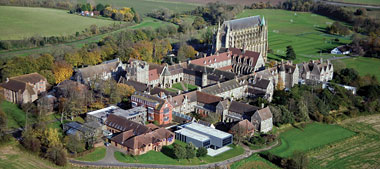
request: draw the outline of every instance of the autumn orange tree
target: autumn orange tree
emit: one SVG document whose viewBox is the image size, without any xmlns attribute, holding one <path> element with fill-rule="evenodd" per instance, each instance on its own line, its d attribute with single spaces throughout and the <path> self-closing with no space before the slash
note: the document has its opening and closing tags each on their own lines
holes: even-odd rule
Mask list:
<svg viewBox="0 0 380 169">
<path fill-rule="evenodd" d="M 53 66 L 53 72 L 55 80 L 55 81 L 57 84 L 65 80 L 70 78 L 72 76 L 73 72 L 73 70 L 70 64 L 69 64 L 65 61 L 56 61 Z"/>
</svg>

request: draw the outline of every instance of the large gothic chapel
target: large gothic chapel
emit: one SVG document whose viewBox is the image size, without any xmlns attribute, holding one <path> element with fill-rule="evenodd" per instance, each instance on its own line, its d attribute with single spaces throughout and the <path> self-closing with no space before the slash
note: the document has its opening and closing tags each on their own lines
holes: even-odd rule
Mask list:
<svg viewBox="0 0 380 169">
<path fill-rule="evenodd" d="M 222 48 L 237 48 L 261 53 L 265 61 L 267 60 L 268 40 L 268 29 L 264 17 L 261 20 L 260 16 L 253 16 L 249 17 L 226 21 L 220 26 L 218 28 L 215 34 L 213 46 L 213 50 L 214 52 L 218 51 Z"/>
</svg>

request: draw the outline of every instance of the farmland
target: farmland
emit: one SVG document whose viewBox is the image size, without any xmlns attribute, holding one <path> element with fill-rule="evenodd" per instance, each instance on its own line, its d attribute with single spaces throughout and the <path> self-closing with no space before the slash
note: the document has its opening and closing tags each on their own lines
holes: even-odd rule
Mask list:
<svg viewBox="0 0 380 169">
<path fill-rule="evenodd" d="M 308 154 L 310 161 L 308 168 L 376 168 L 380 166 L 379 158 L 380 160 L 380 115 L 374 115 L 370 116 L 367 116 L 349 119 L 342 122 L 342 126 L 353 131 L 359 133 L 353 137 L 344 140 L 319 149 L 312 151 Z"/>
<path fill-rule="evenodd" d="M 331 1 L 337 2 L 341 2 L 348 3 L 357 4 L 372 5 L 380 5 L 380 1 L 378 0 L 333 0 Z"/>
<path fill-rule="evenodd" d="M 91 2 L 97 3 L 108 4 L 112 6 L 113 7 L 119 8 L 124 7 L 133 7 L 139 14 L 143 16 L 150 12 L 151 12 L 155 9 L 163 8 L 167 8 L 173 11 L 173 12 L 177 12 L 188 11 L 193 9 L 197 7 L 199 5 L 189 2 L 178 2 L 174 1 L 156 0 L 114 0 L 110 1 L 106 0 L 95 0 Z M 78 0 L 78 3 L 86 3 L 89 1 L 83 0 Z"/>
<path fill-rule="evenodd" d="M 337 125 L 330 125 L 319 123 L 313 123 L 308 125 L 302 129 L 293 128 L 287 131 L 280 134 L 281 145 L 269 151 L 274 154 L 283 157 L 290 157 L 295 150 L 302 151 L 306 152 L 315 148 L 330 144 L 343 139 L 353 136 L 355 133 L 351 131 L 341 127 Z"/>
<path fill-rule="evenodd" d="M 268 32 L 269 48 L 273 50 L 274 54 L 269 54 L 268 58 L 280 60 L 286 54 L 286 46 L 291 45 L 294 49 L 297 55 L 296 63 L 318 58 L 321 51 L 324 58 L 328 58 L 331 57 L 330 50 L 344 43 L 350 43 L 350 37 L 344 37 L 331 35 L 324 32 L 326 27 L 335 21 L 326 17 L 306 12 L 295 12 L 282 10 L 264 9 L 257 9 L 255 10 L 245 10 L 236 17 L 239 18 L 257 15 L 264 16 L 268 26 Z M 339 39 L 339 42 L 336 42 L 335 39 Z"/>
<path fill-rule="evenodd" d="M 37 35 L 40 36 L 52 36 L 71 35 L 84 30 L 94 24 L 101 26 L 105 26 L 110 25 L 117 22 L 112 21 L 108 20 L 98 19 L 69 14 L 64 10 L 60 10 L 44 8 L 16 7 L 8 6 L 0 6 L 0 27 L 0 40 L 8 40 L 10 39 L 15 40 Z"/>
</svg>

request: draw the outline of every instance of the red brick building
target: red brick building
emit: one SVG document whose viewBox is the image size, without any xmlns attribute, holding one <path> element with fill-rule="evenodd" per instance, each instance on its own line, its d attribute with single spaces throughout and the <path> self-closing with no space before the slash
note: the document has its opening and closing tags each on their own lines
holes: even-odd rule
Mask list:
<svg viewBox="0 0 380 169">
<path fill-rule="evenodd" d="M 147 108 L 148 112 L 148 118 L 147 118 L 149 122 L 153 122 L 155 121 L 160 125 L 165 124 L 169 124 L 172 120 L 172 114 L 173 106 L 169 103 L 165 94 L 163 93 L 158 94 L 160 95 L 151 95 L 144 93 L 136 91 L 131 97 L 132 105 L 132 107 L 143 106 Z"/>
</svg>

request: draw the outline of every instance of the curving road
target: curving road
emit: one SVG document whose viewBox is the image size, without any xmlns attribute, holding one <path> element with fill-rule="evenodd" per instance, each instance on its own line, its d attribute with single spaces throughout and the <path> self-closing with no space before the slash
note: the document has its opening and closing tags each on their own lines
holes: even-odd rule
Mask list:
<svg viewBox="0 0 380 169">
<path fill-rule="evenodd" d="M 248 147 L 244 146 L 242 147 L 245 149 L 245 153 L 241 155 L 222 161 L 218 162 L 201 165 L 169 165 L 153 164 L 149 164 L 127 163 L 123 163 L 116 160 L 114 156 L 114 152 L 119 150 L 112 146 L 108 146 L 107 149 L 106 157 L 103 159 L 99 161 L 94 162 L 90 162 L 71 160 L 70 161 L 73 165 L 82 166 L 88 166 L 109 167 L 127 167 L 148 168 L 165 168 L 184 169 L 182 168 L 191 169 L 213 168 L 220 166 L 225 166 L 234 162 L 247 158 L 253 154 L 254 153 L 256 153 L 268 150 L 278 145 L 278 140 L 276 143 L 268 147 L 256 150 L 250 150 Z"/>
</svg>

